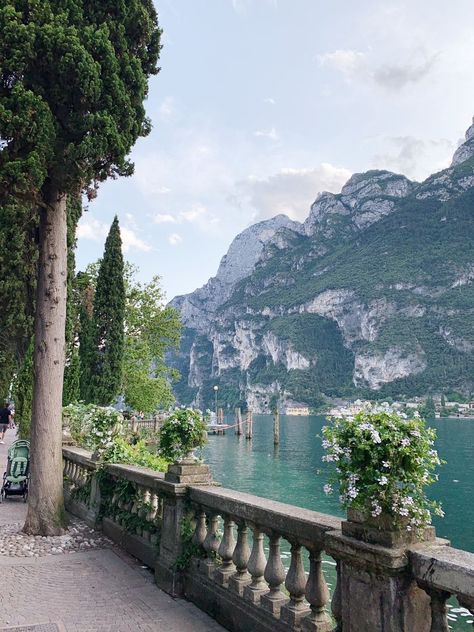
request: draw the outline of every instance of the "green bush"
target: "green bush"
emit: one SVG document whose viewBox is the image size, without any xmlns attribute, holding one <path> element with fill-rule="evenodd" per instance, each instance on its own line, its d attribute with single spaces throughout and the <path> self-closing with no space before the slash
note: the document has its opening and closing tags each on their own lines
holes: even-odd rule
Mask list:
<svg viewBox="0 0 474 632">
<path fill-rule="evenodd" d="M 334 466 L 330 481 L 339 488 L 340 500 L 344 507 L 360 510 L 375 518 L 382 514 L 390 516 L 394 524 L 410 530 L 418 530 L 430 523 L 432 511 L 438 515 L 443 515 L 440 505 L 426 498 L 425 488 L 438 478 L 432 473 L 441 462 L 433 446 L 436 435 L 434 430 L 426 427 L 425 422 L 418 416 L 408 419 L 406 415 L 399 415 L 388 409 L 374 408 L 361 412 L 354 416 L 334 419 L 330 425 L 323 428 L 323 447 L 327 453 L 322 460 Z M 325 493 L 333 493 L 333 488 L 331 484 L 325 486 Z"/>
<path fill-rule="evenodd" d="M 132 465 L 144 467 L 157 471 L 165 472 L 169 462 L 161 456 L 150 452 L 147 447 L 145 441 L 141 440 L 134 444 L 130 444 L 124 437 L 119 436 L 114 438 L 113 445 L 107 448 L 103 455 L 103 461 L 107 463 L 115 463 Z"/>
<path fill-rule="evenodd" d="M 164 422 L 160 434 L 160 445 L 159 452 L 163 458 L 171 462 L 175 462 L 185 457 L 195 448 L 203 446 L 207 442 L 206 426 L 199 412 L 188 408 L 184 408 L 176 411 Z"/>
</svg>

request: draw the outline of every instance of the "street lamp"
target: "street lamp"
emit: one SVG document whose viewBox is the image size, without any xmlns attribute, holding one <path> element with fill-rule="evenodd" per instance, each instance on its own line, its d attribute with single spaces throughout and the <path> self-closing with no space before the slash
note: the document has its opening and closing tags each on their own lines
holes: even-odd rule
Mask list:
<svg viewBox="0 0 474 632">
<path fill-rule="evenodd" d="M 218 385 L 214 385 L 213 390 L 214 388 L 215 396 L 215 407 L 216 419 L 216 423 L 219 423 L 218 416 L 218 389 L 219 389 Z"/>
</svg>

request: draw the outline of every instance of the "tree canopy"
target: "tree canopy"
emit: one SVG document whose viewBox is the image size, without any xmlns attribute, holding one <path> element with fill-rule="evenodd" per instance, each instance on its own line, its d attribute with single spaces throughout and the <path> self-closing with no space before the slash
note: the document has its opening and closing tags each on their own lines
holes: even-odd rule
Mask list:
<svg viewBox="0 0 474 632">
<path fill-rule="evenodd" d="M 160 48 L 160 32 L 152 0 L 6 0 L 0 9 L 0 58 L 2 62 L 0 72 L 0 190 L 44 202 L 41 190 L 48 179 L 65 193 L 88 187 L 111 176 L 129 175 L 133 168 L 127 157 L 138 136 L 146 136 L 150 129 L 143 102 L 148 92 L 148 77 L 159 70 L 156 65 Z"/>
<path fill-rule="evenodd" d="M 107 178 L 132 174 L 133 167 L 127 157 L 136 139 L 150 132 L 150 121 L 145 117 L 144 101 L 148 93 L 148 78 L 157 72 L 161 33 L 152 0 L 3 0 L 0 9 L 0 194 L 3 203 L 13 198 L 38 212 L 39 220 L 35 325 L 33 415 L 31 438 L 31 475 L 35 483 L 31 488 L 25 532 L 51 536 L 61 531 L 64 520 L 62 481 L 61 416 L 65 353 L 67 256 L 67 198 L 86 190 L 90 198 L 94 197 L 99 183 Z"/>
</svg>

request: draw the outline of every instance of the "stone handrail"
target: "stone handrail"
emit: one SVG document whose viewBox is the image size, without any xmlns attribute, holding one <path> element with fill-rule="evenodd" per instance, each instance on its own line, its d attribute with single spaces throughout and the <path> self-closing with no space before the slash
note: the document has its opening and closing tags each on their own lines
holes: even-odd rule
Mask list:
<svg viewBox="0 0 474 632">
<path fill-rule="evenodd" d="M 146 564 L 154 568 L 157 584 L 174 595 L 184 595 L 213 616 L 233 632 L 331 632 L 445 632 L 449 629 L 445 600 L 454 595 L 462 607 L 474 613 L 474 555 L 454 549 L 445 541 L 435 539 L 431 542 L 386 544 L 391 540 L 362 525 L 340 520 L 331 516 L 210 484 L 208 467 L 191 464 L 172 465 L 165 475 L 140 467 L 110 464 L 99 470 L 90 453 L 79 448 L 64 448 L 65 492 L 68 509 L 103 529 L 106 534 Z M 329 611 L 330 595 L 322 565 L 324 552 L 336 561 L 337 579 Z M 287 542 L 291 553 L 289 569 L 283 565 L 280 546 Z"/>
<path fill-rule="evenodd" d="M 459 604 L 468 610 L 474 615 L 474 554 L 446 546 L 438 548 L 432 547 L 426 549 L 422 548 L 412 551 L 410 555 L 412 572 L 419 586 L 424 589 L 430 598 L 431 602 L 432 625 L 431 632 L 443 632 L 448 629 L 447 609 L 446 602 L 452 596 L 456 597 Z"/>
</svg>

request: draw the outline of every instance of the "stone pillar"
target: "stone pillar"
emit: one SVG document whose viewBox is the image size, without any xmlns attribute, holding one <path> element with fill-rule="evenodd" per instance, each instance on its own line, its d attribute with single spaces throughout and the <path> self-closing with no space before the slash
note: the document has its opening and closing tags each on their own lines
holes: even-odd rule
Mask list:
<svg viewBox="0 0 474 632">
<path fill-rule="evenodd" d="M 211 475 L 209 466 L 197 463 L 193 460 L 185 460 L 169 466 L 159 492 L 164 497 L 163 504 L 163 511 L 162 526 L 158 558 L 155 565 L 155 580 L 158 586 L 172 596 L 183 596 L 182 572 L 177 568 L 177 562 L 183 553 L 182 522 L 186 515 L 185 501 L 187 485 L 211 485 Z"/>
<path fill-rule="evenodd" d="M 338 606 L 339 624 L 344 632 L 359 632 L 366 630 L 372 632 L 430 632 L 430 600 L 424 591 L 420 589 L 411 575 L 409 567 L 408 550 L 414 543 L 414 538 L 407 532 L 378 528 L 361 520 L 355 515 L 351 515 L 351 519 L 342 522 L 342 532 L 333 532 L 327 536 L 325 544 L 326 552 L 338 560 L 338 590 L 341 596 Z M 427 528 L 424 539 L 434 540 L 434 529 Z"/>
</svg>

